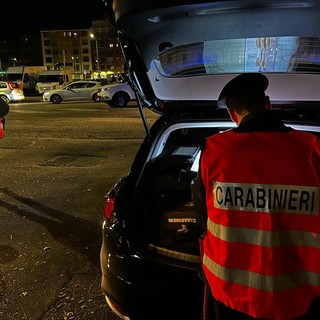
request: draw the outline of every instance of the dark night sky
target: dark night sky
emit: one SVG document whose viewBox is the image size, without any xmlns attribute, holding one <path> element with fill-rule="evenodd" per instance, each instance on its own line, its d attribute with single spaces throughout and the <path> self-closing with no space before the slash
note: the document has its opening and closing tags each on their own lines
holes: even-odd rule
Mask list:
<svg viewBox="0 0 320 320">
<path fill-rule="evenodd" d="M 74 0 L 57 0 L 46 2 L 17 0 L 13 2 L 5 1 L 1 4 L 1 12 L 6 12 L 6 22 L 1 24 L 0 33 L 0 56 L 2 64 L 2 69 L 12 64 L 12 57 L 18 58 L 19 63 L 30 65 L 43 65 L 42 58 L 40 31 L 47 30 L 84 29 L 90 28 L 94 20 L 102 20 L 106 19 L 106 9 L 103 0 L 92 0 L 88 1 Z"/>
<path fill-rule="evenodd" d="M 42 30 L 90 28 L 92 20 L 105 19 L 105 7 L 102 0 L 92 0 L 88 1 L 72 0 L 39 1 L 21 1 L 6 1 L 1 4 L 1 12 L 7 12 L 6 21 L 7 21 L 0 29 L 0 38 L 5 39 L 12 38 L 19 35 L 28 35 L 38 33 Z"/>
</svg>

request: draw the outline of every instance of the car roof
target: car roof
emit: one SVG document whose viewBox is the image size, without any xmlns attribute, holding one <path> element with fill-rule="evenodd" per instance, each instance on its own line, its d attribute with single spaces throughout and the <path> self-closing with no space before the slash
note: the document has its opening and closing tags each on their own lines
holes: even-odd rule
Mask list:
<svg viewBox="0 0 320 320">
<path fill-rule="evenodd" d="M 93 83 L 100 84 L 100 81 L 92 80 L 78 80 L 71 82 L 68 84 L 79 83 Z"/>
<path fill-rule="evenodd" d="M 270 84 L 268 92 L 273 103 L 304 101 L 312 102 L 320 100 L 320 72 L 320 1 L 282 1 L 240 0 L 236 1 L 144 0 L 137 1 L 123 0 L 107 0 L 108 19 L 118 29 L 118 36 L 128 67 L 128 72 L 131 83 L 147 106 L 160 113 L 184 111 L 188 108 L 194 110 L 201 107 L 210 108 L 216 104 L 217 97 L 224 84 L 237 74 L 245 72 L 263 72 L 269 78 Z"/>
</svg>

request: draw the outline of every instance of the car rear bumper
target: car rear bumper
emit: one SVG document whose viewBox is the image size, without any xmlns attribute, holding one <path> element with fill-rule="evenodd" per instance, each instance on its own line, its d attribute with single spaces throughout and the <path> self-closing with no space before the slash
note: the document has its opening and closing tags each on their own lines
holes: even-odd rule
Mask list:
<svg viewBox="0 0 320 320">
<path fill-rule="evenodd" d="M 151 254 L 146 257 L 142 257 L 136 254 L 130 254 L 128 248 L 123 247 L 123 243 L 115 243 L 110 236 L 110 228 L 107 233 L 105 228 L 103 228 L 103 237 L 100 255 L 102 277 L 101 282 L 102 291 L 106 296 L 117 304 L 128 314 L 131 319 L 169 319 L 202 320 L 202 315 L 203 285 L 199 277 L 197 268 L 191 269 L 179 267 L 179 263 L 168 263 L 160 257 L 158 262 L 155 253 Z"/>
<path fill-rule="evenodd" d="M 17 102 L 25 100 L 25 96 L 17 95 L 15 95 L 11 97 L 11 101 Z"/>
</svg>

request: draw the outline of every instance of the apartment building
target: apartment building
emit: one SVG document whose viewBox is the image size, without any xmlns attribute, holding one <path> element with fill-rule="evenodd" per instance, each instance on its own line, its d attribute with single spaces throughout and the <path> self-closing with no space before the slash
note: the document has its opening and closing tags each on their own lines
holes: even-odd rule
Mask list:
<svg viewBox="0 0 320 320">
<path fill-rule="evenodd" d="M 45 30 L 41 31 L 41 41 L 43 62 L 45 70 L 71 70 L 73 79 L 83 79 L 100 78 L 113 80 L 117 74 L 124 72 L 124 60 L 119 46 L 116 39 L 116 35 L 114 30 L 107 20 L 99 20 L 93 21 L 90 29 L 51 30 Z"/>
</svg>

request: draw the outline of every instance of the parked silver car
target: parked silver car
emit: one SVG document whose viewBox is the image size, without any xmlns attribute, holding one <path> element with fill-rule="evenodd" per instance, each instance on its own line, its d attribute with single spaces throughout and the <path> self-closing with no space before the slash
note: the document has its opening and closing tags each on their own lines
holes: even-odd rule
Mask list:
<svg viewBox="0 0 320 320">
<path fill-rule="evenodd" d="M 25 96 L 22 90 L 17 82 L 9 81 L 0 81 L 0 98 L 6 102 L 7 103 L 12 102 L 16 102 L 21 101 L 25 99 Z"/>
<path fill-rule="evenodd" d="M 75 81 L 67 85 L 62 88 L 49 91 L 43 93 L 43 101 L 51 102 L 54 104 L 58 104 L 64 101 L 95 101 L 97 98 L 97 93 L 102 87 L 100 82 L 98 81 L 82 80 L 84 81 Z"/>
</svg>

